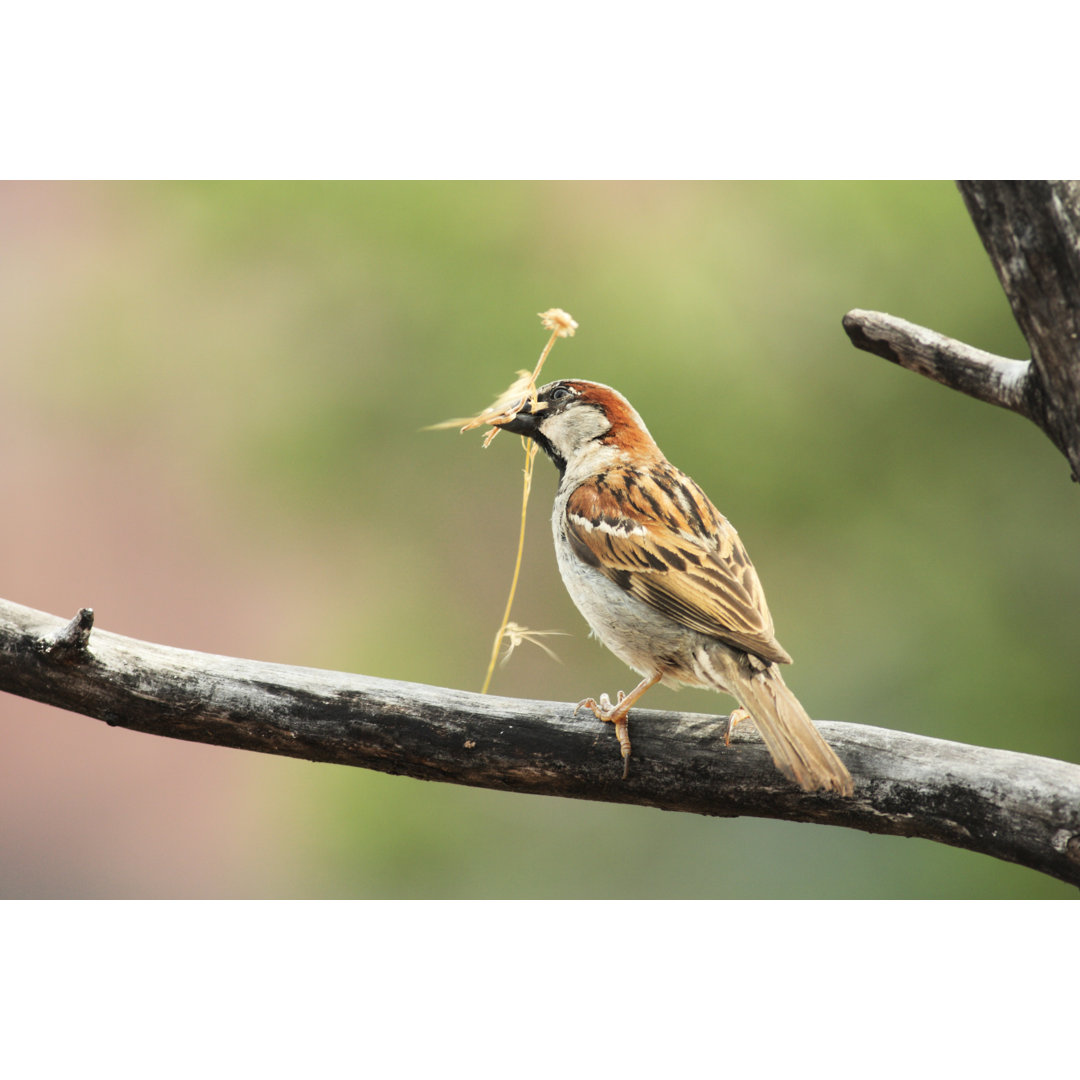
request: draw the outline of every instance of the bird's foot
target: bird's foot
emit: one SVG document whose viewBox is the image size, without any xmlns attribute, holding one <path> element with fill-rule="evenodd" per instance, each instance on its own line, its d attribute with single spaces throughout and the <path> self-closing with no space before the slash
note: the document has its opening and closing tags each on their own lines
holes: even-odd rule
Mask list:
<svg viewBox="0 0 1080 1080">
<path fill-rule="evenodd" d="M 727 727 L 724 738 L 725 747 L 729 747 L 731 734 L 735 731 L 736 726 L 743 721 L 752 719 L 751 714 L 744 708 L 738 707 L 729 714 Z"/>
<path fill-rule="evenodd" d="M 581 708 L 588 708 L 600 721 L 613 722 L 624 762 L 623 779 L 627 779 L 631 752 L 631 745 L 628 733 L 627 714 L 629 710 L 629 702 L 626 695 L 620 690 L 617 695 L 617 702 L 613 705 L 607 693 L 601 694 L 599 701 L 590 697 L 578 702 L 574 709 L 575 716 Z"/>
</svg>

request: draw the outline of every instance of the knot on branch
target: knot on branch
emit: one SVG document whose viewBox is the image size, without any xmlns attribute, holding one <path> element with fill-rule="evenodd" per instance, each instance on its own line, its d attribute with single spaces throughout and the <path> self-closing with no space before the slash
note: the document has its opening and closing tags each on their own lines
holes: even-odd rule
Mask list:
<svg viewBox="0 0 1080 1080">
<path fill-rule="evenodd" d="M 90 608 L 82 608 L 66 626 L 53 634 L 40 638 L 37 644 L 38 651 L 50 661 L 62 663 L 83 663 L 90 659 L 88 644 L 90 635 L 94 622 L 94 611 Z"/>
<path fill-rule="evenodd" d="M 1068 829 L 1059 829 L 1050 842 L 1052 847 L 1076 865 L 1080 865 L 1080 834 L 1075 833 Z"/>
</svg>

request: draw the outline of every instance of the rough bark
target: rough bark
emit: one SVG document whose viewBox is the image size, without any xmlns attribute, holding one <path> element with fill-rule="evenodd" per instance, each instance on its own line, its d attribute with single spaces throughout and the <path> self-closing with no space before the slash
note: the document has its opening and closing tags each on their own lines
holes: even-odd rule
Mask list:
<svg viewBox="0 0 1080 1080">
<path fill-rule="evenodd" d="M 1015 317 L 1031 351 L 1031 361 L 997 357 L 885 313 L 852 310 L 844 318 L 844 327 L 854 345 L 981 400 L 1013 410 L 1037 423 L 1068 460 L 1074 480 L 1080 480 L 1080 181 L 963 181 L 957 186 L 1007 295 Z"/>
<path fill-rule="evenodd" d="M 271 664 L 188 651 L 135 640 L 92 628 L 92 613 L 86 608 L 70 621 L 0 600 L 0 689 L 134 730 L 187 740 L 500 790 L 634 804 L 718 816 L 748 815 L 844 826 L 871 832 L 923 837 L 1018 863 L 1080 885 L 1080 766 L 1018 753 L 977 747 L 863 725 L 820 722 L 821 731 L 848 766 L 856 782 L 854 798 L 805 793 L 779 776 L 751 723 L 740 724 L 725 749 L 726 717 L 634 710 L 631 731 L 634 747 L 629 779 L 621 780 L 622 764 L 611 728 L 563 703 L 509 699 L 343 673 Z"/>
</svg>

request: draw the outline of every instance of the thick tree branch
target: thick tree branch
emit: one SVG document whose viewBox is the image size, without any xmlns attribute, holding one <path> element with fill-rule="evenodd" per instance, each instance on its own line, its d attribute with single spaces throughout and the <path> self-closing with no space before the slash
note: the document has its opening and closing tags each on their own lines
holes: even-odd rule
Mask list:
<svg viewBox="0 0 1080 1080">
<path fill-rule="evenodd" d="M 960 181 L 958 187 L 1029 346 L 1042 393 L 1037 422 L 1071 462 L 1074 479 L 1080 480 L 1080 182 L 1074 181 Z"/>
<path fill-rule="evenodd" d="M 821 730 L 849 767 L 857 785 L 854 798 L 804 793 L 781 778 L 751 724 L 740 725 L 725 750 L 726 718 L 635 709 L 632 719 L 634 754 L 627 782 L 611 730 L 589 716 L 574 717 L 570 704 L 499 698 L 415 684 L 210 655 L 142 642 L 94 629 L 85 640 L 62 619 L 0 600 L 0 689 L 139 731 L 182 739 L 494 789 L 643 805 L 718 816 L 747 815 L 839 825 L 872 832 L 924 837 L 1025 865 L 1080 885 L 1080 767 L 1048 759 L 950 742 L 861 725 L 821 723 Z M 60 638 L 80 641 L 77 662 L 48 648 Z"/>
<path fill-rule="evenodd" d="M 1080 181 L 961 181 L 958 186 L 1032 353 L 1031 362 L 1002 359 L 886 314 L 854 310 L 845 315 L 844 326 L 853 344 L 970 395 L 1015 411 L 1037 423 L 1070 462 L 1073 480 L 1080 480 Z"/>
</svg>

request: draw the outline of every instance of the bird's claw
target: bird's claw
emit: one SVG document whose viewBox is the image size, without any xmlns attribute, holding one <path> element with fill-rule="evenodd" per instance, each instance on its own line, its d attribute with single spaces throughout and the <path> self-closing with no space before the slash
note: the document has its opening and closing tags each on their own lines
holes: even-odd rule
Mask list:
<svg viewBox="0 0 1080 1080">
<path fill-rule="evenodd" d="M 752 719 L 751 715 L 745 708 L 739 707 L 731 712 L 728 717 L 728 722 L 724 737 L 725 748 L 730 746 L 730 738 L 736 727 L 740 723 Z"/>
<path fill-rule="evenodd" d="M 598 701 L 594 698 L 590 697 L 578 702 L 574 709 L 575 716 L 581 708 L 589 708 L 599 720 L 613 722 L 613 715 L 625 699 L 626 695 L 620 689 L 617 693 L 617 703 L 613 705 L 608 694 L 602 693 Z"/>
<path fill-rule="evenodd" d="M 613 705 L 608 694 L 602 693 L 598 701 L 590 697 L 578 702 L 574 709 L 574 716 L 583 708 L 588 708 L 600 721 L 613 723 L 624 763 L 623 780 L 628 778 L 631 745 L 628 733 L 627 709 L 621 708 L 627 697 L 621 689 L 617 694 L 617 702 Z"/>
</svg>

